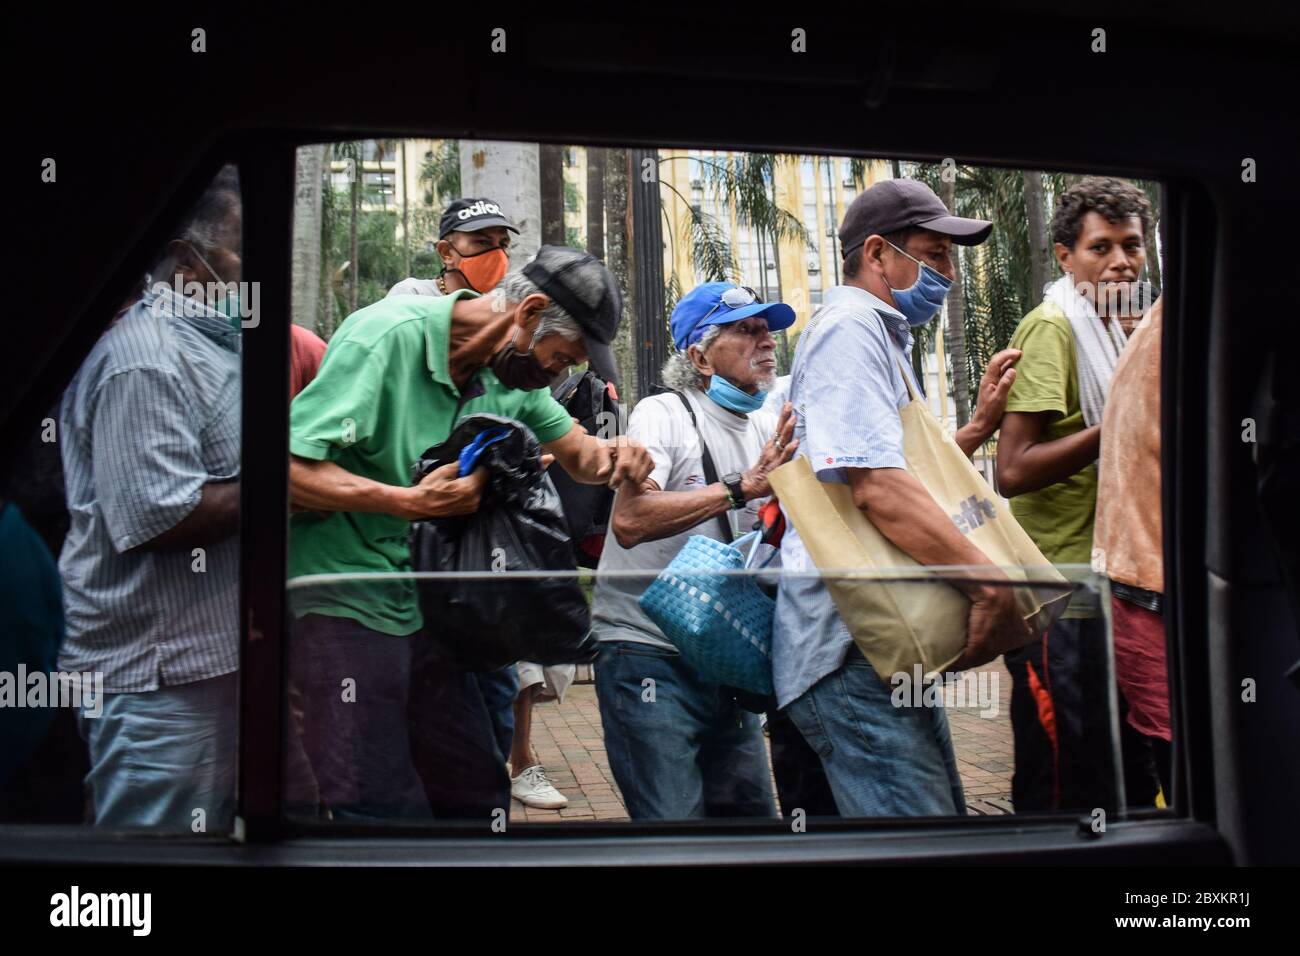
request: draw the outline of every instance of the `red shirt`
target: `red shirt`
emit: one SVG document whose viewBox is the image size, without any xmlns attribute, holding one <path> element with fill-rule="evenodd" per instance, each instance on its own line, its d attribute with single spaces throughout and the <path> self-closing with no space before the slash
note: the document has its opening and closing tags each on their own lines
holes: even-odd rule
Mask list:
<svg viewBox="0 0 1300 956">
<path fill-rule="evenodd" d="M 313 332 L 294 323 L 291 327 L 290 383 L 290 399 L 294 397 L 306 387 L 315 377 L 327 347 L 326 342 Z"/>
</svg>

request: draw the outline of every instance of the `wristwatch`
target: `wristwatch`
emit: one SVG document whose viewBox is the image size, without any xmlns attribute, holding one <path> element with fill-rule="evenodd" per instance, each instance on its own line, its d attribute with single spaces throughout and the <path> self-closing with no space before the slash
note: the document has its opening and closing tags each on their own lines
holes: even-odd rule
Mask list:
<svg viewBox="0 0 1300 956">
<path fill-rule="evenodd" d="M 731 504 L 731 510 L 743 509 L 746 504 L 742 483 L 742 473 L 733 472 L 723 475 L 720 479 L 726 490 Z"/>
</svg>

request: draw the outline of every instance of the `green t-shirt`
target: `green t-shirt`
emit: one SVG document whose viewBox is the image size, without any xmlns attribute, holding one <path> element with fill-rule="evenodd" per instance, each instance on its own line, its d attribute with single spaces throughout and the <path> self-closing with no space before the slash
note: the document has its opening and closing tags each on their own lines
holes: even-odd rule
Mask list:
<svg viewBox="0 0 1300 956">
<path fill-rule="evenodd" d="M 1050 442 L 1085 429 L 1080 401 L 1074 340 L 1068 318 L 1056 305 L 1044 303 L 1022 318 L 1009 345 L 1024 351 L 1016 365 L 1017 375 L 1009 394 L 1006 412 L 1052 412 L 1042 440 Z M 1095 461 L 1061 482 L 1010 499 L 1011 511 L 1048 560 L 1056 564 L 1090 564 L 1098 477 Z"/>
<path fill-rule="evenodd" d="M 465 390 L 470 397 L 457 412 L 462 395 L 451 379 L 448 356 L 451 315 L 456 300 L 476 294 L 466 290 L 446 296 L 391 295 L 349 316 L 332 337 L 316 377 L 293 401 L 291 408 L 290 453 L 308 459 L 333 461 L 349 472 L 390 485 L 409 486 L 413 462 L 428 448 L 445 440 L 460 416 L 489 412 L 523 422 L 543 444 L 561 438 L 573 428 L 572 418 L 545 388 L 529 391 L 506 389 L 489 369 L 480 369 Z M 359 575 L 410 571 L 407 520 L 391 515 L 354 512 L 300 513 L 290 517 L 289 577 L 328 573 Z M 368 581 L 362 578 L 353 582 L 320 584 L 290 591 L 294 614 L 316 613 L 352 619 L 378 632 L 393 635 L 410 635 L 423 625 L 412 581 Z"/>
</svg>

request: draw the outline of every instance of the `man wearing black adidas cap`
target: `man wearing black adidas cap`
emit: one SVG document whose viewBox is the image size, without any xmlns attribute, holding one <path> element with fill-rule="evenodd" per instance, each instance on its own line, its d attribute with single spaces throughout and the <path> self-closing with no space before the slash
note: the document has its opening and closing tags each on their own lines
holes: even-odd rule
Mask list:
<svg viewBox="0 0 1300 956">
<path fill-rule="evenodd" d="M 406 278 L 390 289 L 389 295 L 419 294 L 426 295 L 444 295 L 463 289 L 484 293 L 491 291 L 509 270 L 510 233 L 519 234 L 519 229 L 505 217 L 499 205 L 491 199 L 481 198 L 458 198 L 448 205 L 441 218 L 436 249 L 442 261 L 443 273 L 434 279 Z"/>
<path fill-rule="evenodd" d="M 900 409 L 909 402 L 911 330 L 934 319 L 956 274 L 950 253 L 953 243 L 975 245 L 989 236 L 992 223 L 952 216 L 930 189 L 916 180 L 889 180 L 868 188 L 849 206 L 839 234 L 844 258 L 844 284 L 830 289 L 800 339 L 792 371 L 790 397 L 796 417 L 797 450 L 822 481 L 851 485 L 854 501 L 888 540 L 922 564 L 964 566 L 989 564 L 906 467 Z M 841 815 L 849 817 L 965 814 L 965 803 L 945 714 L 941 707 L 895 707 L 890 688 L 856 647 L 823 582 L 815 575 L 794 574 L 782 576 L 773 628 L 773 671 L 778 703 L 820 757 Z M 991 569 L 981 582 L 959 583 L 972 600 L 967 648 L 957 668 L 983 663 L 1001 652 L 1000 637 L 1023 629 L 1009 588 L 988 586 Z M 782 567 L 794 571 L 815 570 L 798 529 L 788 519 L 781 547 Z M 955 436 L 968 455 L 992 429 L 977 410 L 978 423 Z"/>
<path fill-rule="evenodd" d="M 424 625 L 409 570 L 408 523 L 420 518 L 474 513 L 487 480 L 485 469 L 461 478 L 456 462 L 434 471 L 415 487 L 408 484 L 411 464 L 427 449 L 446 440 L 458 418 L 477 413 L 499 414 L 525 423 L 562 468 L 580 482 L 618 487 L 629 480 L 639 487 L 654 467 L 645 447 L 623 438 L 608 441 L 585 433 L 545 387 L 568 368 L 586 361 L 613 361 L 609 346 L 621 318 L 622 304 L 615 279 L 595 256 L 567 247 L 544 246 L 522 270 L 506 277 L 489 296 L 462 289 L 443 296 L 391 295 L 349 316 L 332 338 L 317 376 L 294 400 L 291 408 L 290 485 L 296 512 L 291 519 L 289 576 L 348 573 L 348 585 L 297 589 L 291 601 L 294 619 L 290 665 L 304 699 L 304 743 L 324 802 L 336 818 L 387 819 L 406 816 L 489 817 L 493 809 L 509 806 L 510 782 L 480 686 L 469 673 L 412 674 L 414 638 Z M 355 699 L 339 699 L 346 680 L 356 689 Z M 407 683 L 414 678 L 421 692 L 411 696 Z"/>
</svg>

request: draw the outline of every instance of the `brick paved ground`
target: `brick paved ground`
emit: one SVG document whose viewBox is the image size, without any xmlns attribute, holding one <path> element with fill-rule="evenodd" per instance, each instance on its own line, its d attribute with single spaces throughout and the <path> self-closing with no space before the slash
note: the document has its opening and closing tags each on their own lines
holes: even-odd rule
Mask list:
<svg viewBox="0 0 1300 956">
<path fill-rule="evenodd" d="M 534 706 L 532 744 L 553 783 L 571 802 L 562 810 L 537 810 L 512 801 L 511 819 L 532 822 L 568 820 L 628 820 L 625 808 L 611 772 L 604 745 L 594 685 L 576 682 L 569 690 L 563 704 L 548 702 Z M 997 815 L 1011 812 L 1012 737 L 1009 719 L 1010 677 L 999 661 L 973 672 L 975 683 L 967 683 L 966 706 L 956 707 L 955 688 L 948 689 L 948 717 L 970 814 Z M 982 679 L 989 698 L 999 701 L 994 716 L 982 716 L 977 693 Z"/>
</svg>

